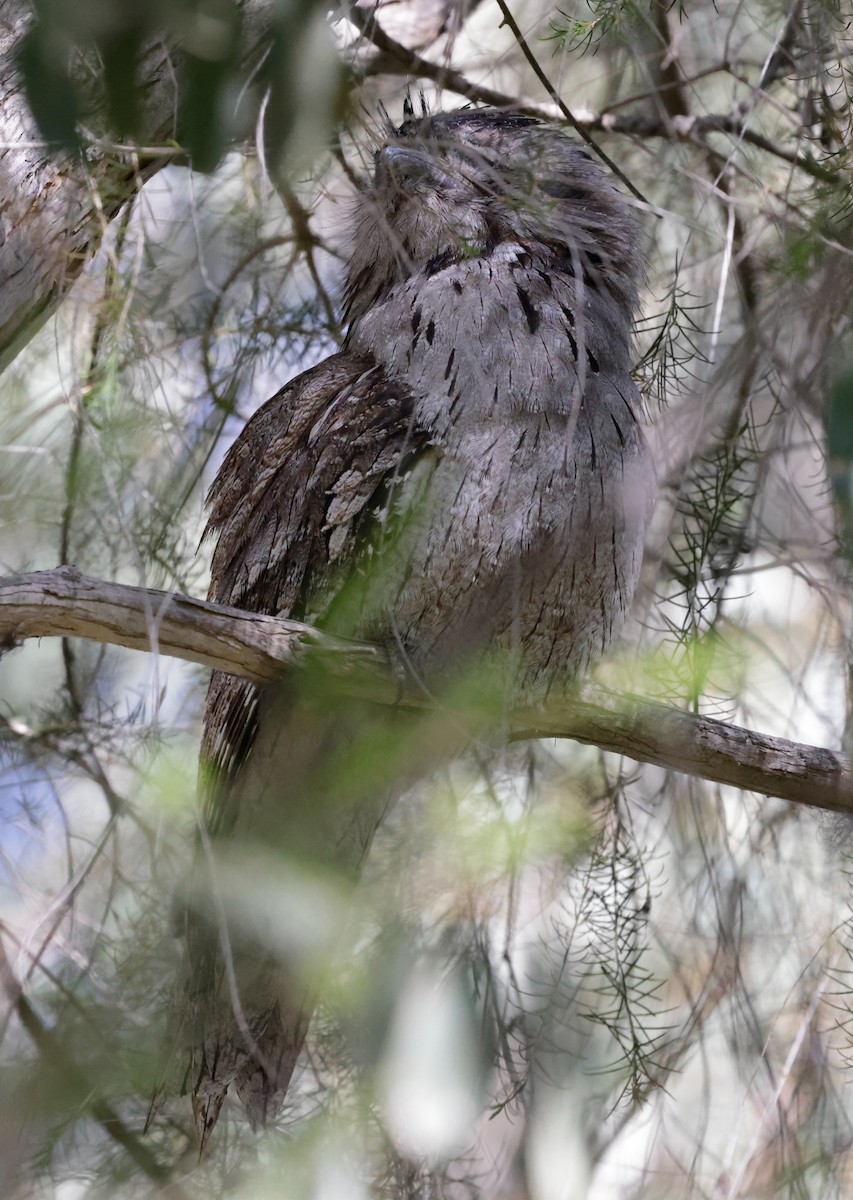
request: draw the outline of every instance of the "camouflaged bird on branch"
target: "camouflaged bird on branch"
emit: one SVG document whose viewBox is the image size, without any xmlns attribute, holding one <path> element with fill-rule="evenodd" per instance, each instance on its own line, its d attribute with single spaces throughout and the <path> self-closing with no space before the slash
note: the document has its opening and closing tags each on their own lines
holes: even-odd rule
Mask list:
<svg viewBox="0 0 853 1200">
<path fill-rule="evenodd" d="M 376 153 L 374 178 L 357 199 L 345 299 L 346 337 L 341 351 L 289 383 L 252 418 L 230 451 L 211 490 L 209 532 L 217 537 L 209 598 L 249 610 L 300 617 L 340 633 L 386 642 L 412 677 L 433 692 L 472 663 L 495 661 L 508 697 L 529 702 L 565 686 L 603 652 L 628 609 L 637 580 L 654 482 L 641 428 L 641 399 L 630 375 L 630 340 L 641 270 L 637 227 L 629 205 L 601 167 L 560 131 L 530 117 L 500 111 L 466 111 L 407 119 Z M 279 839 L 357 872 L 390 795 L 339 795 L 324 806 L 306 785 L 307 769 L 341 739 L 346 720 L 306 712 L 292 679 L 267 689 L 215 672 L 208 693 L 202 754 L 204 811 L 198 870 L 214 895 L 216 857 L 235 836 L 247 845 Z M 315 997 L 286 961 L 233 924 L 222 906 L 194 903 L 186 908 L 187 973 L 176 1011 L 182 1088 L 191 1091 L 202 1145 L 232 1084 L 254 1124 L 264 1123 L 280 1106 L 306 1035 Z"/>
</svg>

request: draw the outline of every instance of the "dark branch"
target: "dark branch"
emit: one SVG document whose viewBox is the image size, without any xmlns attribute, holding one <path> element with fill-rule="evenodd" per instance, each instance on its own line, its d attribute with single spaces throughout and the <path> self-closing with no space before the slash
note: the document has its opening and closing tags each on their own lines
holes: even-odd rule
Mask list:
<svg viewBox="0 0 853 1200">
<path fill-rule="evenodd" d="M 578 116 L 568 110 L 527 47 L 531 63 L 552 98 L 552 104 L 541 104 L 473 82 L 462 73 L 450 67 L 431 62 L 388 36 L 368 11 L 353 7 L 347 11 L 347 18 L 382 54 L 382 59 L 368 68 L 373 74 L 378 69 L 389 70 L 389 64 L 396 64 L 399 70 L 430 81 L 471 101 L 552 119 L 561 115 L 587 141 L 589 131 L 599 131 L 646 139 L 658 138 L 694 141 L 709 133 L 721 133 L 736 137 L 792 165 L 814 178 L 826 182 L 838 182 L 838 173 L 823 166 L 812 158 L 778 146 L 768 138 L 744 126 L 744 114 L 739 110 L 734 113 L 684 117 L 674 121 L 640 114 L 617 116 L 607 112 Z"/>
</svg>

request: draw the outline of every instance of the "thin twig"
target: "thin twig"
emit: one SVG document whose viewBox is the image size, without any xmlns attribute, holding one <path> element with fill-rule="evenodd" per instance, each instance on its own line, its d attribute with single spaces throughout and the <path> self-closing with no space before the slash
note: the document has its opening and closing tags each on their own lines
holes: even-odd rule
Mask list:
<svg viewBox="0 0 853 1200">
<path fill-rule="evenodd" d="M 44 1069 L 61 1082 L 63 1088 L 73 1087 L 86 1101 L 90 1113 L 114 1142 L 121 1146 L 145 1175 L 160 1186 L 169 1182 L 172 1175 L 132 1132 L 110 1104 L 93 1092 L 92 1085 L 75 1062 L 70 1057 L 54 1031 L 45 1025 L 23 992 L 8 960 L 3 942 L 0 938 L 0 981 L 22 1025 L 38 1049 Z"/>
<path fill-rule="evenodd" d="M 346 18 L 380 50 L 397 62 L 401 70 L 418 78 L 426 79 L 473 102 L 553 120 L 561 113 L 582 138 L 587 131 L 599 131 L 646 139 L 673 139 L 692 141 L 705 133 L 717 132 L 735 136 L 823 182 L 837 182 L 838 173 L 821 165 L 812 158 L 782 148 L 763 135 L 743 127 L 741 112 L 694 116 L 674 121 L 638 114 L 617 116 L 608 110 L 579 117 L 569 112 L 558 98 L 551 104 L 545 104 L 475 83 L 453 68 L 431 62 L 388 36 L 367 13 L 357 8 L 349 8 Z M 551 95 L 552 89 L 546 78 L 545 82 Z M 623 107 L 625 102 L 620 102 L 613 107 Z"/>
<path fill-rule="evenodd" d="M 586 129 L 565 104 L 554 86 L 534 55 L 504 0 L 496 0 L 503 16 L 503 23 L 509 27 L 529 65 L 565 118 L 582 139 L 590 146 L 601 160 L 610 170 L 622 182 L 635 198 L 645 205 L 649 203 L 641 192 L 599 146 Z"/>
</svg>

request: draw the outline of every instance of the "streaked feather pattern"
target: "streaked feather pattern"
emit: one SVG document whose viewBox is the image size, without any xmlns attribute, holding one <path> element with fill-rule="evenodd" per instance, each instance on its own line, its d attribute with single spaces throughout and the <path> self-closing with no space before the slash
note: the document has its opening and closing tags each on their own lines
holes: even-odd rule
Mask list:
<svg viewBox="0 0 853 1200">
<path fill-rule="evenodd" d="M 565 685 L 605 649 L 632 599 L 651 502 L 653 473 L 640 426 L 641 400 L 629 373 L 630 335 L 641 267 L 636 225 L 625 200 L 591 158 L 560 132 L 527 116 L 471 110 L 407 121 L 377 154 L 375 179 L 358 201 L 346 295 L 347 337 L 342 351 L 296 378 L 255 414 L 228 454 L 211 490 L 208 532 L 216 537 L 210 598 L 257 612 L 290 614 L 354 636 L 384 639 L 431 689 L 487 656 L 502 664 L 508 697 L 535 699 Z M 312 766 L 358 733 L 358 721 L 344 710 L 323 714 L 300 696 L 297 680 L 260 691 L 243 681 L 214 672 L 208 695 L 202 751 L 206 838 L 198 855 L 202 875 L 213 850 L 238 831 L 262 844 L 282 838 L 312 855 L 356 872 L 391 794 L 362 795 L 356 786 L 330 806 L 307 784 Z M 193 1092 L 198 1132 L 204 1145 L 232 1082 L 255 1125 L 277 1110 L 305 1037 L 314 998 L 268 948 L 231 935 L 220 914 L 205 920 L 191 906 L 186 913 L 188 971 L 179 1017 L 188 1058 L 183 1085 Z"/>
</svg>

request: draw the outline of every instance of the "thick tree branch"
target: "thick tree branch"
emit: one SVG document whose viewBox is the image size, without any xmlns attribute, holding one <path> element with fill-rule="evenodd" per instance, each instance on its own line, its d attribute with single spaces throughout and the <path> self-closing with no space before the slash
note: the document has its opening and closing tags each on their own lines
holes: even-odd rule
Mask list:
<svg viewBox="0 0 853 1200">
<path fill-rule="evenodd" d="M 275 679 L 284 668 L 304 663 L 307 655 L 322 655 L 347 689 L 378 701 L 423 707 L 428 703 L 419 692 L 404 693 L 385 653 L 379 648 L 335 639 L 299 622 L 255 614 L 157 590 L 106 583 L 84 576 L 72 566 L 0 580 L 0 649 L 9 649 L 32 637 L 78 636 L 105 643 L 162 653 L 213 667 L 259 682 Z M 510 715 L 510 738 L 567 737 L 673 770 L 827 810 L 853 812 L 853 767 L 841 753 L 757 733 L 706 717 L 698 717 L 633 696 L 615 694 L 588 683 L 577 694 L 536 709 L 520 709 Z"/>
<path fill-rule="evenodd" d="M 380 51 L 380 58 L 368 64 L 364 74 L 390 73 L 392 69 L 434 82 L 439 88 L 445 88 L 474 102 L 499 107 L 528 107 L 519 103 L 519 98 L 472 82 L 462 73 L 448 65 L 433 62 L 389 36 L 378 23 L 370 11 L 351 5 L 346 10 L 346 19 L 369 41 Z"/>
<path fill-rule="evenodd" d="M 392 700 L 399 695 L 399 686 L 391 678 L 388 658 L 380 648 L 337 640 L 297 621 L 270 617 L 159 590 L 107 583 L 85 576 L 73 566 L 0 579 L 0 653 L 29 638 L 70 636 L 181 658 L 259 682 L 276 679 L 284 668 L 304 663 L 307 651 L 330 654 L 337 674 L 364 676 L 363 687 L 379 700 Z"/>
</svg>

